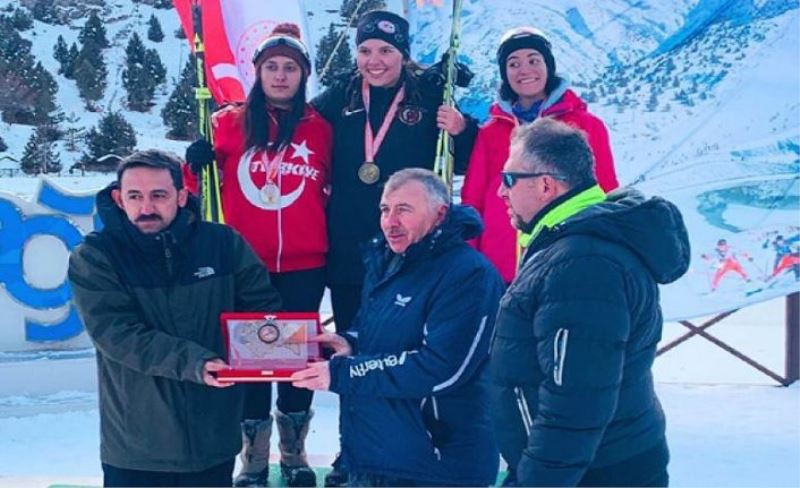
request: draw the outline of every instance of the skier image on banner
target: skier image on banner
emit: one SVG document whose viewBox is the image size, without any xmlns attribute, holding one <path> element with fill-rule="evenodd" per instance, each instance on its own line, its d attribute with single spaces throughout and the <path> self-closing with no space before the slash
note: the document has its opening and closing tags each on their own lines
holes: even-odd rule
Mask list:
<svg viewBox="0 0 800 488">
<path fill-rule="evenodd" d="M 739 274 L 749 284 L 751 280 L 738 259 L 740 256 L 752 262 L 753 258 L 748 254 L 744 252 L 735 253 L 725 239 L 719 239 L 712 255 L 706 254 L 700 255 L 703 259 L 709 262 L 713 262 L 713 267 L 717 270 L 714 275 L 711 282 L 711 291 L 714 292 L 725 275 L 731 272 Z"/>
<path fill-rule="evenodd" d="M 785 271 L 792 270 L 796 281 L 800 281 L 800 234 L 795 235 L 787 239 L 779 233 L 771 243 L 769 240 L 764 243 L 763 248 L 767 248 L 771 244 L 776 253 L 772 273 L 766 278 L 768 282 L 782 275 Z"/>
</svg>

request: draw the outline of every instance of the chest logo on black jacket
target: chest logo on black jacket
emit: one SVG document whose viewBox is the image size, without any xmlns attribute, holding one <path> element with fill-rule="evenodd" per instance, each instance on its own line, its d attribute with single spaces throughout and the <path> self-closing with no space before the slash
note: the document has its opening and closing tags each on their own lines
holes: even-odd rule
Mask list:
<svg viewBox="0 0 800 488">
<path fill-rule="evenodd" d="M 402 109 L 399 114 L 399 117 L 402 122 L 407 125 L 414 125 L 420 122 L 422 118 L 422 113 L 419 107 L 413 106 L 407 106 Z"/>
<path fill-rule="evenodd" d="M 291 143 L 289 148 L 272 155 L 272 159 L 263 151 L 252 148 L 245 152 L 240 159 L 237 169 L 237 176 L 240 188 L 245 197 L 253 206 L 266 210 L 277 210 L 289 207 L 298 200 L 305 190 L 306 180 L 318 181 L 320 177 L 320 171 L 309 164 L 310 156 L 316 153 L 307 147 L 307 141 L 303 140 L 300 144 Z M 300 158 L 300 164 L 293 161 Z M 293 187 L 292 191 L 286 191 Z"/>
</svg>

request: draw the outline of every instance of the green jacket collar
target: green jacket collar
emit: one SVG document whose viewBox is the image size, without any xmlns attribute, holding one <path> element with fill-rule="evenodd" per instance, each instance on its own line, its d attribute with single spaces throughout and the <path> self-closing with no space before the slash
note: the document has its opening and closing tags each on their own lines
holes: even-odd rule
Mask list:
<svg viewBox="0 0 800 488">
<path fill-rule="evenodd" d="M 544 229 L 549 229 L 561 223 L 589 207 L 605 201 L 606 195 L 598 184 L 585 188 L 577 188 L 563 195 L 549 204 L 533 219 L 519 235 L 518 242 L 521 247 L 527 248 L 536 237 Z"/>
</svg>

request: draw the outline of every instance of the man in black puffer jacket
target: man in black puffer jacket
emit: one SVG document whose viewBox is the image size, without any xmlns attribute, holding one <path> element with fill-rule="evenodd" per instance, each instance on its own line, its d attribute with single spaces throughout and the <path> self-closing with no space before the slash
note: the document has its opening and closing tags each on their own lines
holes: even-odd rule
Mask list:
<svg viewBox="0 0 800 488">
<path fill-rule="evenodd" d="M 510 467 L 508 485 L 531 486 L 666 486 L 668 457 L 664 415 L 655 392 L 651 369 L 662 330 L 658 285 L 675 281 L 687 271 L 690 253 L 687 232 L 677 207 L 660 198 L 645 199 L 635 191 L 625 190 L 606 197 L 593 178 L 593 156 L 582 133 L 552 119 L 543 119 L 515 131 L 499 194 L 507 204 L 513 224 L 526 234 L 527 247 L 517 275 L 501 301 L 491 355 L 495 430 L 500 450 Z"/>
<path fill-rule="evenodd" d="M 223 339 L 219 319 L 221 312 L 276 311 L 281 307 L 280 297 L 270 283 L 267 271 L 250 246 L 231 227 L 199 221 L 199 205 L 183 186 L 179 159 L 165 152 L 150 150 L 134 153 L 123 160 L 117 174 L 118 180 L 97 195 L 97 209 L 105 228 L 89 234 L 70 256 L 69 277 L 78 311 L 97 350 L 101 435 L 100 454 L 104 476 L 104 486 L 231 486 L 235 455 L 241 450 L 240 414 L 243 398 L 239 387 L 226 388 L 214 378 L 214 372 L 225 368 Z"/>
</svg>

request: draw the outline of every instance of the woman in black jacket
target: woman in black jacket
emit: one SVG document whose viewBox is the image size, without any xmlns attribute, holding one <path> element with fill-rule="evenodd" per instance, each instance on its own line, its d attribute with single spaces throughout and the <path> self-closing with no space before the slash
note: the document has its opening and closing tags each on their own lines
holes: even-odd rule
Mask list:
<svg viewBox="0 0 800 488">
<path fill-rule="evenodd" d="M 330 245 L 328 259 L 328 279 L 337 331 L 342 332 L 349 326 L 358 308 L 364 273 L 359 245 L 379 233 L 378 204 L 384 183 L 394 172 L 407 167 L 433 168 L 439 129 L 445 129 L 455 138 L 456 172 L 464 172 L 477 131 L 477 123 L 454 108 L 442 104 L 443 88 L 439 68 L 433 67 L 426 71 L 409 58 L 408 22 L 404 19 L 388 11 L 371 11 L 359 18 L 357 33 L 357 71 L 338 78 L 331 87 L 310 102 L 334 127 L 334 147 L 332 161 L 332 192 L 328 207 L 328 224 Z"/>
<path fill-rule="evenodd" d="M 361 290 L 365 273 L 361 258 L 360 246 L 380 232 L 378 206 L 384 183 L 396 171 L 410 167 L 433 169 L 439 128 L 454 136 L 456 172 L 464 173 L 477 131 L 477 123 L 454 108 L 442 104 L 443 92 L 441 68 L 431 67 L 426 71 L 409 58 L 408 21 L 386 10 L 365 13 L 357 22 L 357 71 L 337 78 L 329 88 L 310 102 L 333 125 L 332 191 L 327 210 L 329 249 L 327 260 L 327 283 L 329 287 L 337 332 L 342 333 L 349 327 L 359 307 Z M 346 477 L 337 470 L 326 478 L 326 485 L 331 486 L 346 482 Z"/>
</svg>

